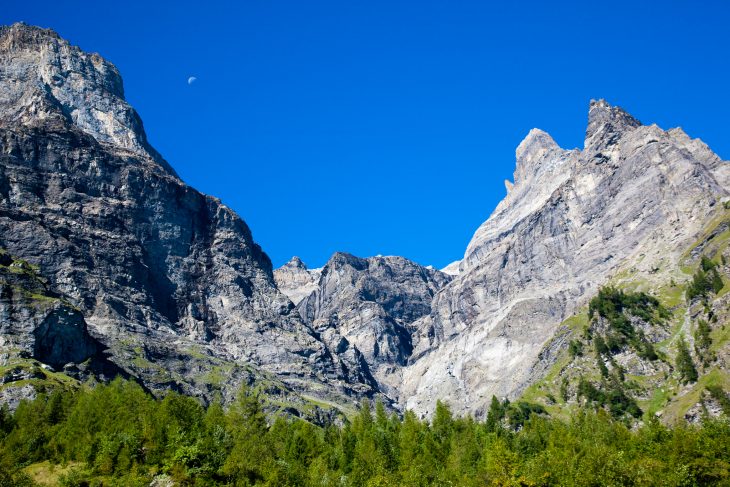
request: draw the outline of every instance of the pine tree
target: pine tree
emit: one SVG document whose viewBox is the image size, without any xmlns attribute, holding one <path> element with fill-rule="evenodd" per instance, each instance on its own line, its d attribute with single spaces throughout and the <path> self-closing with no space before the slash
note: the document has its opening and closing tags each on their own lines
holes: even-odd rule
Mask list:
<svg viewBox="0 0 730 487">
<path fill-rule="evenodd" d="M 686 343 L 681 336 L 678 343 L 678 350 L 675 362 L 676 367 L 683 383 L 689 383 L 694 382 L 698 379 L 698 374 L 690 354 Z"/>
<path fill-rule="evenodd" d="M 490 407 L 488 411 L 486 423 L 486 429 L 490 432 L 494 432 L 498 430 L 502 420 L 505 415 L 505 411 L 502 405 L 499 401 L 496 396 L 493 395 L 491 400 Z"/>
</svg>

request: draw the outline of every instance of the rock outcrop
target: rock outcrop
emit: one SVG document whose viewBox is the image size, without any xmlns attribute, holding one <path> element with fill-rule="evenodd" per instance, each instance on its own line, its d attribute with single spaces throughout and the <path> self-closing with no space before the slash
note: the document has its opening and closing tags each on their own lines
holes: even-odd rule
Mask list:
<svg viewBox="0 0 730 487">
<path fill-rule="evenodd" d="M 537 378 L 533 368 L 544 345 L 555 333 L 558 325 L 615 273 L 622 265 L 633 262 L 638 272 L 648 276 L 663 266 L 676 266 L 680 255 L 721 205 L 720 200 L 728 196 L 727 166 L 698 139 L 691 139 L 680 129 L 665 131 L 655 125 L 645 126 L 622 110 L 601 100 L 591 102 L 584 149 L 564 150 L 545 132 L 533 129 L 517 149 L 513 188 L 476 232 L 467 249 L 457 277 L 435 296 L 431 313 L 414 325 L 418 327 L 411 364 L 403 371 L 400 401 L 423 415 L 432 412 L 436 399 L 448 400 L 458 412 L 484 413 L 492 395 L 515 397 Z"/>
<path fill-rule="evenodd" d="M 361 258 L 337 251 L 320 271 L 316 289 L 300 302 L 298 306 L 301 316 L 332 348 L 339 349 L 351 348 L 359 355 L 371 371 L 373 384 L 381 391 L 393 397 L 398 396 L 393 388 L 397 386 L 397 372 L 407 363 L 413 349 L 411 335 L 415 331 L 411 324 L 430 312 L 433 297 L 451 278 L 447 275 L 434 269 L 422 266 L 402 257 L 377 257 Z M 292 267 L 290 263 L 281 268 Z"/>
<path fill-rule="evenodd" d="M 342 402 L 349 395 L 371 394 L 370 385 L 352 382 L 353 371 L 344 376 L 330 350 L 300 317 L 290 300 L 276 288 L 269 259 L 253 239 L 245 222 L 217 199 L 202 194 L 184 184 L 147 141 L 139 115 L 125 102 L 121 78 L 115 67 L 98 55 L 84 53 L 51 31 L 19 24 L 0 29 L 0 247 L 38 267 L 50 290 L 75 308 L 88 326 L 89 333 L 109 351 L 109 359 L 152 390 L 176 389 L 207 398 L 222 390 L 226 398 L 245 380 L 234 375 L 214 387 L 199 378 L 212 375 L 221 360 L 233 367 L 251 366 L 276 376 L 292 390 Z"/>
<path fill-rule="evenodd" d="M 45 281 L 29 263 L 16 259 L 0 250 L 0 347 L 5 356 L 1 359 L 6 362 L 12 357 L 32 358 L 59 369 L 69 364 L 80 363 L 95 355 L 98 347 L 94 340 L 89 334 L 87 324 L 79 311 L 50 292 Z"/>
<path fill-rule="evenodd" d="M 229 401 L 241 385 L 257 382 L 277 404 L 305 404 L 313 421 L 325 421 L 324 403 L 347 408 L 362 398 L 381 395 L 394 406 L 430 415 L 437 399 L 447 400 L 457 413 L 483 414 L 493 395 L 515 397 L 542 377 L 573 335 L 558 326 L 606 283 L 627 268 L 649 282 L 666 269 L 677 269 L 683 253 L 724 207 L 730 193 L 730 167 L 701 142 L 680 130 L 646 126 L 620 108 L 601 101 L 591 101 L 584 147 L 565 151 L 545 132 L 533 129 L 517 149 L 514 182 L 506 181 L 507 195 L 475 233 L 462 259 L 439 271 L 396 257 L 360 258 L 337 252 L 322 269 L 309 270 L 297 257 L 276 271 L 242 219 L 218 200 L 188 187 L 147 140 L 140 117 L 126 101 L 118 69 L 98 55 L 85 53 L 49 30 L 17 24 L 0 28 L 0 250 L 0 364 L 8 370 L 0 381 L 0 402 L 14 403 L 33 394 L 32 380 L 54 383 L 93 376 L 104 380 L 119 373 L 137 380 L 155 394 L 171 389 L 206 399 L 219 396 Z"/>
<path fill-rule="evenodd" d="M 344 253 L 335 253 L 321 271 L 317 289 L 297 305 L 301 315 L 313 328 L 330 342 L 346 343 L 355 347 L 362 355 L 370 369 L 379 389 L 393 397 L 397 396 L 398 379 L 397 372 L 409 361 L 413 348 L 412 343 L 413 323 L 430 312 L 433 296 L 450 280 L 449 276 L 439 271 L 419 265 L 404 258 L 391 256 L 381 257 L 360 258 Z"/>
<path fill-rule="evenodd" d="M 299 257 L 294 256 L 288 263 L 274 270 L 274 277 L 279 290 L 289 297 L 292 302 L 297 305 L 317 288 L 321 271 L 321 269 L 308 269 Z"/>
</svg>

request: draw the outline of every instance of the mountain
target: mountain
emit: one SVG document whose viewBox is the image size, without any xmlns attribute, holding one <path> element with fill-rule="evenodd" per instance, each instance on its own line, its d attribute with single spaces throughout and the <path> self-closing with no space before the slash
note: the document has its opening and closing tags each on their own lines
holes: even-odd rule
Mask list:
<svg viewBox="0 0 730 487">
<path fill-rule="evenodd" d="M 321 272 L 321 269 L 308 269 L 299 257 L 294 256 L 288 263 L 274 270 L 273 274 L 277 285 L 280 291 L 289 297 L 292 302 L 297 305 L 317 288 L 318 283 Z"/>
<path fill-rule="evenodd" d="M 413 323 L 430 312 L 433 296 L 451 279 L 448 275 L 397 256 L 359 258 L 349 254 L 339 252 L 334 254 L 320 272 L 316 289 L 298 304 L 299 313 L 309 325 L 320 334 L 331 347 L 339 349 L 345 342 L 352 345 L 361 354 L 372 375 L 375 386 L 390 397 L 396 397 L 399 384 L 395 373 L 407 364 L 412 352 Z"/>
<path fill-rule="evenodd" d="M 227 400 L 244 384 L 259 384 L 301 403 L 305 396 L 345 404 L 374 393 L 370 385 L 356 382 L 358 363 L 348 364 L 347 372 L 314 330 L 302 320 L 290 300 L 276 288 L 270 260 L 254 240 L 245 222 L 217 199 L 199 193 L 182 182 L 164 159 L 149 145 L 140 118 L 124 98 L 122 80 L 116 68 L 98 55 L 85 53 L 49 30 L 18 24 L 0 29 L 0 246 L 11 258 L 27 261 L 47 283 L 47 290 L 74 310 L 76 330 L 57 324 L 56 336 L 89 332 L 106 360 L 153 391 L 173 389 L 208 400 L 221 395 Z M 37 334 L 41 319 L 14 312 L 13 333 Z M 92 349 L 54 354 L 53 369 L 84 361 Z M 19 358 L 14 347 L 2 345 L 5 365 Z M 3 297 L 4 306 L 18 306 L 17 299 Z M 43 361 L 45 356 L 34 351 L 32 358 Z"/>
<path fill-rule="evenodd" d="M 439 271 L 396 256 L 362 258 L 337 251 L 322 269 L 308 269 L 298 257 L 275 270 L 243 220 L 218 200 L 189 187 L 149 143 L 139 116 L 125 100 L 120 72 L 101 56 L 81 51 L 49 30 L 18 24 L 0 29 L 0 401 L 13 405 L 44 390 L 127 376 L 158 396 L 171 389 L 206 401 L 230 402 L 245 385 L 262 394 L 270 411 L 296 415 L 321 424 L 353 410 L 360 400 L 381 399 L 390 410 L 410 409 L 424 417 L 432 415 L 440 398 L 457 413 L 484 417 L 496 398 L 528 402 L 555 415 L 569 415 L 575 406 L 603 407 L 618 417 L 638 417 L 645 413 L 695 421 L 704 411 L 719 412 L 727 402 L 729 337 L 725 330 L 730 286 L 730 165 L 678 128 L 667 130 L 644 124 L 620 108 L 601 100 L 590 102 L 584 148 L 565 150 L 544 131 L 533 129 L 517 148 L 514 182 L 506 181 L 507 195 L 475 233 L 462 258 Z"/>
<path fill-rule="evenodd" d="M 412 359 L 404 370 L 399 400 L 409 408 L 426 415 L 433 411 L 437 399 L 448 401 L 457 411 L 484 415 L 492 396 L 516 398 L 529 386 L 542 378 L 551 364 L 541 352 L 558 330 L 560 323 L 586 304 L 610 278 L 627 269 L 651 282 L 657 282 L 661 269 L 678 269 L 682 255 L 712 219 L 725 210 L 722 203 L 728 196 L 728 165 L 699 140 L 690 138 L 680 129 L 663 130 L 655 125 L 644 125 L 624 111 L 601 100 L 590 103 L 584 149 L 562 150 L 548 134 L 534 128 L 517 148 L 514 184 L 507 184 L 509 192 L 474 235 L 461 262 L 459 275 L 434 296 L 431 313 L 413 325 L 417 328 Z"/>
</svg>

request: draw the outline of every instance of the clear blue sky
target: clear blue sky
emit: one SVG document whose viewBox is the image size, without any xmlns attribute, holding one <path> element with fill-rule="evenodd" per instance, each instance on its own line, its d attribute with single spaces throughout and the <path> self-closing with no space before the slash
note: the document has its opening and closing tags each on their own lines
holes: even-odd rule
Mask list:
<svg viewBox="0 0 730 487">
<path fill-rule="evenodd" d="M 97 51 L 120 67 L 128 99 L 142 115 L 150 140 L 191 186 L 219 197 L 242 216 L 277 267 L 296 254 L 312 267 L 322 265 L 335 250 L 347 251 L 357 255 L 396 254 L 439 267 L 461 257 L 474 231 L 505 194 L 503 180 L 512 177 L 515 147 L 533 126 L 546 130 L 566 149 L 582 145 L 589 99 L 602 98 L 622 106 L 645 123 L 656 123 L 665 128 L 679 126 L 708 143 L 721 157 L 730 158 L 730 2 L 657 1 L 571 2 L 403 1 L 315 1 L 243 0 L 236 7 L 216 2 L 104 2 L 4 0 L 0 16 L 1 23 L 20 21 L 52 28 L 85 50 Z"/>
</svg>

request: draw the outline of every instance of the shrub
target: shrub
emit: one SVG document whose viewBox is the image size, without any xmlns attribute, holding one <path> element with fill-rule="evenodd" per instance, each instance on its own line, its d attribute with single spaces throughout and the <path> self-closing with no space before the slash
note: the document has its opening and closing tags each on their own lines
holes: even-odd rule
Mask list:
<svg viewBox="0 0 730 487">
<path fill-rule="evenodd" d="M 582 342 L 581 342 L 577 340 L 571 340 L 569 344 L 569 352 L 571 357 L 573 358 L 584 355 L 583 354 L 583 347 Z"/>
<path fill-rule="evenodd" d="M 691 301 L 696 298 L 706 298 L 710 292 L 718 293 L 725 286 L 718 271 L 715 263 L 705 256 L 702 256 L 700 264 L 691 281 L 688 285 L 685 293 L 688 301 Z"/>
</svg>

